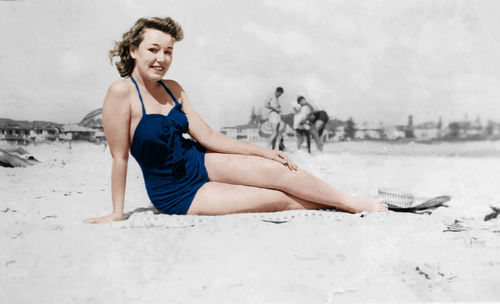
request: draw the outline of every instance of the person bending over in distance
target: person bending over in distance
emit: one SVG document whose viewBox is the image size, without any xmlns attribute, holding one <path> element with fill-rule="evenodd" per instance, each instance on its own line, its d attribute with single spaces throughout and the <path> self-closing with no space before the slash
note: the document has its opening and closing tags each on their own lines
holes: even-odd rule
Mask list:
<svg viewBox="0 0 500 304">
<path fill-rule="evenodd" d="M 316 144 L 319 151 L 323 151 L 324 141 L 323 134 L 326 124 L 329 120 L 328 114 L 323 109 L 318 111 L 314 111 L 310 113 L 307 119 L 310 125 L 310 133 L 314 140 Z"/>
<path fill-rule="evenodd" d="M 388 206 L 364 197 L 353 196 L 332 187 L 323 181 L 298 168 L 283 152 L 271 150 L 244 142 L 231 139 L 210 128 L 196 111 L 188 96 L 180 84 L 173 80 L 163 78 L 172 62 L 175 43 L 183 38 L 182 28 L 172 18 L 139 18 L 110 53 L 110 57 L 120 56 L 120 60 L 116 64 L 122 78 L 111 83 L 103 103 L 103 126 L 112 157 L 111 189 L 113 210 L 109 215 L 87 218 L 86 223 L 99 223 L 123 220 L 125 187 L 129 152 L 138 162 L 142 170 L 148 195 L 155 208 L 166 214 L 187 214 L 214 215 L 244 212 L 266 212 L 297 209 L 336 208 L 350 212 L 373 211 L 386 211 Z M 187 132 L 194 140 L 183 137 Z"/>
</svg>

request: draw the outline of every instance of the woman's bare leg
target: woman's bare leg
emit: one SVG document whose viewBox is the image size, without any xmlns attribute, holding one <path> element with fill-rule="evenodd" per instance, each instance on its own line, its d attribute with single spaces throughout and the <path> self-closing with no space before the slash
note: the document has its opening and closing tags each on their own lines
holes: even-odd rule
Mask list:
<svg viewBox="0 0 500 304">
<path fill-rule="evenodd" d="M 208 182 L 199 189 L 188 211 L 188 214 L 214 215 L 249 212 L 271 212 L 287 210 L 304 209 L 313 209 L 324 208 L 325 206 L 308 202 L 292 196 L 281 191 L 277 190 L 256 187 L 215 182 Z"/>
<path fill-rule="evenodd" d="M 304 201 L 332 207 L 344 210 L 350 212 L 373 211 L 387 211 L 387 205 L 376 202 L 364 197 L 354 197 L 346 193 L 332 187 L 323 181 L 301 170 L 293 171 L 275 161 L 256 156 L 252 156 L 214 153 L 208 152 L 205 156 L 205 163 L 210 180 L 216 182 L 257 187 L 278 190 Z"/>
</svg>

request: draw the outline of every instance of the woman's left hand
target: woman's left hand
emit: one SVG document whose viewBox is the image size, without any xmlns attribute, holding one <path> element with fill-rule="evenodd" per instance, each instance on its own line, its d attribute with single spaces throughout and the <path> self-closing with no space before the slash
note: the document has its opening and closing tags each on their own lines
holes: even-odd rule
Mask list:
<svg viewBox="0 0 500 304">
<path fill-rule="evenodd" d="M 298 167 L 294 162 L 290 160 L 286 154 L 280 151 L 270 150 L 269 151 L 270 153 L 266 157 L 272 160 L 278 161 L 279 162 L 286 166 L 291 170 L 293 171 L 297 171 Z"/>
</svg>

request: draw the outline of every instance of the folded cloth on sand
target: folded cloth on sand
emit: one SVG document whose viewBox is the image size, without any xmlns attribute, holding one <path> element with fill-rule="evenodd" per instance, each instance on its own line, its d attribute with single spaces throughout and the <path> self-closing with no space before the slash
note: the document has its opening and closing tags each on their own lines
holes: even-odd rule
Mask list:
<svg viewBox="0 0 500 304">
<path fill-rule="evenodd" d="M 18 167 L 26 167 L 32 165 L 29 161 L 19 156 L 14 153 L 10 153 L 2 149 L 0 149 L 0 166 L 5 167 L 9 167 L 13 168 Z"/>
<path fill-rule="evenodd" d="M 497 218 L 500 213 L 500 202 L 498 202 L 491 205 L 490 206 L 490 207 L 493 212 L 485 216 L 484 221 L 488 221 Z"/>
<path fill-rule="evenodd" d="M 410 193 L 405 192 L 393 189 L 383 188 L 378 189 L 378 194 L 376 198 L 379 202 L 387 204 L 390 210 L 403 212 L 426 213 L 431 213 L 429 211 L 437 208 L 441 206 L 447 206 L 443 204 L 451 200 L 451 196 L 447 195 L 438 196 L 434 197 L 418 197 Z"/>
</svg>

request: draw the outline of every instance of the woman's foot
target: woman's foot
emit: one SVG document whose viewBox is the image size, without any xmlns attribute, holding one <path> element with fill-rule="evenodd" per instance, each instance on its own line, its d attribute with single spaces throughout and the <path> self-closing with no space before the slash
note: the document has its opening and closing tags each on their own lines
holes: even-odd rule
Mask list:
<svg viewBox="0 0 500 304">
<path fill-rule="evenodd" d="M 388 210 L 388 205 L 384 203 L 380 203 L 376 201 L 366 197 L 358 196 L 352 197 L 352 201 L 350 205 L 354 208 L 354 212 L 357 213 L 365 211 L 372 212 L 387 212 Z"/>
</svg>

